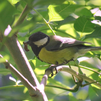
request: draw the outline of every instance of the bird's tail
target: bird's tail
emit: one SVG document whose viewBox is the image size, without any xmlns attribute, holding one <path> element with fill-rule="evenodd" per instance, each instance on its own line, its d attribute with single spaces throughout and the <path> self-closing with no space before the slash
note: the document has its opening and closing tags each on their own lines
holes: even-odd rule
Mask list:
<svg viewBox="0 0 101 101">
<path fill-rule="evenodd" d="M 101 47 L 89 47 L 90 51 L 94 51 L 101 50 Z"/>
</svg>

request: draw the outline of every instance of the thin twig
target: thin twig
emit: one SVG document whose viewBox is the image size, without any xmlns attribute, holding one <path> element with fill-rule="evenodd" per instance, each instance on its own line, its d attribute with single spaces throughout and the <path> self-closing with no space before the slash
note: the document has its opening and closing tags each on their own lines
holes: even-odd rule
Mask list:
<svg viewBox="0 0 101 101">
<path fill-rule="evenodd" d="M 38 101 L 48 101 L 47 97 L 46 96 L 44 92 L 44 90 L 41 85 L 39 86 L 34 87 L 28 80 L 27 78 L 24 77 L 13 65 L 9 63 L 6 59 L 5 61 L 3 62 L 7 69 L 8 69 L 12 72 L 22 81 L 22 82 L 28 89 L 31 97 L 32 97 L 32 99 L 34 99 L 34 101 L 37 101 L 38 100 Z M 0 58 L 3 58 L 3 56 L 2 55 L 0 55 Z M 42 93 L 40 94 L 40 93 Z M 41 95 L 39 96 L 39 95 Z M 36 100 L 35 100 L 36 99 Z"/>
<path fill-rule="evenodd" d="M 61 67 L 63 68 L 62 71 L 67 72 L 73 75 L 77 78 L 79 79 L 82 78 L 83 80 L 89 82 L 87 83 L 92 83 L 93 81 L 93 84 L 99 87 L 100 88 L 101 88 L 101 84 L 98 82 L 90 78 L 83 74 L 81 74 L 77 72 L 76 72 L 73 70 L 69 68 L 67 68 L 69 67 L 65 65 Z M 95 82 L 95 83 L 94 84 L 94 82 Z"/>
<path fill-rule="evenodd" d="M 60 66 L 56 67 L 58 71 L 63 71 L 69 73 L 74 76 L 80 81 L 84 80 L 88 82 L 89 84 L 93 84 L 92 83 L 100 88 L 101 88 L 101 84 L 98 82 L 90 78 L 85 75 L 79 73 L 73 70 L 67 66 L 65 65 Z M 45 87 L 48 77 L 51 73 L 51 71 L 46 71 L 42 79 L 41 84 L 42 85 Z"/>
<path fill-rule="evenodd" d="M 33 8 L 34 11 L 39 15 L 40 15 L 40 16 L 48 27 L 49 27 L 53 34 L 56 35 L 54 31 L 50 25 L 49 22 L 47 22 L 45 18 L 36 10 Z"/>
<path fill-rule="evenodd" d="M 17 21 L 13 23 L 15 24 L 12 25 L 12 30 L 9 35 L 10 37 L 15 34 L 17 34 L 19 30 L 21 27 L 20 26 L 23 22 L 25 19 L 27 15 L 30 11 L 32 9 L 32 5 L 28 6 L 30 5 L 27 4 L 22 12 L 19 17 Z"/>
<path fill-rule="evenodd" d="M 29 12 L 32 8 L 31 6 L 26 5 L 24 9 L 19 17 L 17 21 L 14 25 L 15 26 L 17 26 L 23 22 Z"/>
<path fill-rule="evenodd" d="M 7 69 L 8 69 L 16 75 L 23 83 L 29 90 L 33 90 L 32 89 L 36 91 L 36 88 L 28 81 L 29 80 L 25 78 L 15 67 L 6 60 L 3 62 Z M 0 54 L 0 58 L 3 58 L 2 54 L 1 56 Z"/>
</svg>

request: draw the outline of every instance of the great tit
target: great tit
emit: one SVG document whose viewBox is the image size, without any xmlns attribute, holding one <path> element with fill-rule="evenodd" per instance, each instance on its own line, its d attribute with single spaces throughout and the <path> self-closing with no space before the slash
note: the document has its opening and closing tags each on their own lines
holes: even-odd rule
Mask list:
<svg viewBox="0 0 101 101">
<path fill-rule="evenodd" d="M 84 45 L 84 44 L 88 42 L 85 42 L 79 41 L 75 39 L 64 37 L 59 36 L 55 35 L 51 35 L 49 36 L 41 32 L 38 32 L 33 34 L 29 37 L 29 41 L 26 43 L 30 45 L 33 51 L 37 58 L 44 62 L 51 64 L 57 65 L 61 65 L 66 64 L 70 61 L 74 60 L 78 57 L 83 55 L 87 52 L 90 51 L 101 50 L 101 47 L 95 47 Z"/>
</svg>

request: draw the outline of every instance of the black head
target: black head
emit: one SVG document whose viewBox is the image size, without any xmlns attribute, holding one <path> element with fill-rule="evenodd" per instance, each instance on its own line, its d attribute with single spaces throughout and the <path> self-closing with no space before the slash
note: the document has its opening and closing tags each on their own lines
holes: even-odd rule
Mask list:
<svg viewBox="0 0 101 101">
<path fill-rule="evenodd" d="M 38 41 L 46 37 L 49 37 L 47 35 L 41 32 L 38 32 L 33 34 L 29 37 L 29 41 L 34 41 L 32 42 Z"/>
<path fill-rule="evenodd" d="M 40 52 L 41 48 L 45 46 L 49 41 L 49 36 L 48 36 L 45 34 L 41 32 L 38 32 L 33 34 L 29 37 L 29 41 L 27 42 L 31 47 L 33 51 L 36 55 L 37 57 L 39 52 Z"/>
<path fill-rule="evenodd" d="M 49 37 L 45 34 L 41 32 L 39 32 L 32 34 L 29 38 L 29 44 L 32 43 L 38 46 L 38 47 L 44 45 L 49 41 Z"/>
</svg>

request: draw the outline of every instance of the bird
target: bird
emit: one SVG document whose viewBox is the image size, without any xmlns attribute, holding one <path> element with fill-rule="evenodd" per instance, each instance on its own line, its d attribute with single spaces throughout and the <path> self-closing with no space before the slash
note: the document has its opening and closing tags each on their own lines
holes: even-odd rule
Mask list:
<svg viewBox="0 0 101 101">
<path fill-rule="evenodd" d="M 89 51 L 92 51 L 101 50 L 101 47 L 94 47 L 86 45 L 84 44 L 90 44 L 87 42 L 85 42 L 74 39 L 73 38 L 63 37 L 56 35 L 47 35 L 42 32 L 37 32 L 31 35 L 26 43 L 30 45 L 32 50 L 38 59 L 49 64 L 53 64 L 57 66 L 59 65 L 63 65 L 78 58 L 78 57 L 83 55 Z"/>
</svg>

